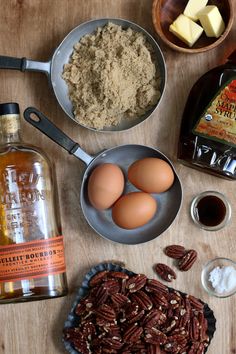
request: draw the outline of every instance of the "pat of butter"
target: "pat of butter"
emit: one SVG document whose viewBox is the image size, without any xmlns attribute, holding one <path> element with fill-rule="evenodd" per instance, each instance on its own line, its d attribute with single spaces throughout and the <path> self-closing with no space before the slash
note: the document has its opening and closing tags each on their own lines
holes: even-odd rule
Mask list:
<svg viewBox="0 0 236 354">
<path fill-rule="evenodd" d="M 205 32 L 208 37 L 214 37 L 218 38 L 223 33 L 225 29 L 225 25 L 221 15 L 217 6 L 211 5 L 212 6 L 209 5 L 199 12 L 199 19 L 203 27 Z"/>
<path fill-rule="evenodd" d="M 187 17 L 182 14 L 180 15 L 179 15 L 177 19 L 170 25 L 169 30 L 181 40 L 185 43 L 190 47 L 194 46 L 193 45 L 199 38 L 203 32 L 203 28 Z"/>
<path fill-rule="evenodd" d="M 199 19 L 198 14 L 200 10 L 201 10 L 207 5 L 208 1 L 209 0 L 189 0 L 186 6 L 184 11 L 184 15 L 188 17 L 194 21 L 196 21 Z"/>
</svg>

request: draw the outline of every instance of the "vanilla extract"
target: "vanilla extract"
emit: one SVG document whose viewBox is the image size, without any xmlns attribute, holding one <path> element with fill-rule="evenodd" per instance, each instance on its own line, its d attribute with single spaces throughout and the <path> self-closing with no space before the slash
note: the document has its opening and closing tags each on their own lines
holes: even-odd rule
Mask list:
<svg viewBox="0 0 236 354">
<path fill-rule="evenodd" d="M 210 226 L 211 227 L 216 226 L 222 223 L 225 218 L 226 214 L 226 207 L 223 201 L 219 198 L 213 195 L 208 195 L 199 200 L 195 207 L 198 217 L 200 223 L 206 226 Z"/>
</svg>

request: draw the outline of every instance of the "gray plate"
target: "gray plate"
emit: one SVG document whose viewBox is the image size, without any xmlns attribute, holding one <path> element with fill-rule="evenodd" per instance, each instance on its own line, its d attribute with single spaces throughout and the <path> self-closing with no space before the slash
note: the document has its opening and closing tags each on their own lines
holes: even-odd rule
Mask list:
<svg viewBox="0 0 236 354">
<path fill-rule="evenodd" d="M 180 181 L 169 159 L 161 152 L 153 148 L 141 145 L 123 145 L 108 150 L 96 157 L 86 170 L 81 188 L 81 206 L 85 217 L 90 226 L 98 233 L 105 238 L 115 242 L 132 245 L 147 242 L 152 240 L 163 233 L 173 222 L 180 208 L 182 199 L 182 190 Z M 122 229 L 113 222 L 111 215 L 111 209 L 101 211 L 94 208 L 89 204 L 87 189 L 88 178 L 95 167 L 103 163 L 113 163 L 118 165 L 122 170 L 125 176 L 126 181 L 124 193 L 135 191 L 139 191 L 127 180 L 127 171 L 129 166 L 135 161 L 147 157 L 153 157 L 162 159 L 169 163 L 174 171 L 175 177 L 174 183 L 170 189 L 164 193 L 158 194 L 152 194 L 158 205 L 157 211 L 152 220 L 142 227 L 131 230 Z"/>
<path fill-rule="evenodd" d="M 126 29 L 129 27 L 136 31 L 143 33 L 153 48 L 160 72 L 162 80 L 160 89 L 161 95 L 160 99 L 156 105 L 144 115 L 141 117 L 128 120 L 124 120 L 117 126 L 107 127 L 101 130 L 104 131 L 119 131 L 126 130 L 138 124 L 148 118 L 151 114 L 158 106 L 162 97 L 164 91 L 166 80 L 166 68 L 164 58 L 160 48 L 152 36 L 140 26 L 130 21 L 121 19 L 111 18 L 107 18 L 103 19 L 97 19 L 83 23 L 74 29 L 66 36 L 53 55 L 51 69 L 51 79 L 54 92 L 60 105 L 67 115 L 77 123 L 72 112 L 72 105 L 68 97 L 68 89 L 66 83 L 58 73 L 62 73 L 64 64 L 68 63 L 73 50 L 73 46 L 85 35 L 94 32 L 99 27 L 103 27 L 109 22 L 119 25 Z M 93 130 L 97 130 L 92 128 L 91 128 Z"/>
<path fill-rule="evenodd" d="M 88 165 L 85 171 L 81 187 L 80 200 L 83 213 L 90 226 L 99 234 L 106 239 L 116 242 L 126 244 L 137 244 L 147 242 L 153 240 L 165 231 L 173 222 L 180 208 L 182 199 L 182 190 L 180 181 L 169 159 L 162 153 L 156 149 L 141 145 L 125 145 L 114 147 L 99 154 L 95 157 L 88 155 L 80 146 L 54 125 L 51 121 L 35 108 L 29 106 L 24 113 L 24 118 L 31 124 L 76 157 Z M 170 189 L 164 193 L 160 194 L 152 194 L 158 203 L 157 213 L 145 226 L 130 230 L 123 229 L 117 226 L 113 221 L 111 215 L 111 209 L 100 211 L 92 207 L 88 199 L 87 183 L 92 170 L 97 166 L 106 163 L 113 163 L 118 165 L 123 171 L 126 177 L 128 167 L 135 161 L 145 157 L 154 157 L 162 159 L 171 165 L 175 175 L 174 183 Z M 126 178 L 125 192 L 137 190 L 129 183 Z M 33 119 L 36 116 L 38 120 Z"/>
<path fill-rule="evenodd" d="M 97 28 L 105 25 L 109 22 L 119 25 L 126 29 L 129 27 L 136 31 L 143 33 L 154 50 L 154 54 L 159 67 L 160 73 L 162 79 L 160 88 L 161 96 L 157 104 L 143 116 L 138 118 L 133 118 L 129 120 L 123 120 L 120 125 L 105 128 L 98 131 L 119 131 L 126 130 L 140 123 L 149 117 L 153 111 L 157 108 L 163 95 L 166 82 L 166 69 L 164 57 L 158 44 L 150 34 L 140 26 L 130 21 L 121 19 L 111 18 L 106 18 L 102 19 L 97 19 L 86 22 L 73 29 L 64 39 L 55 51 L 50 61 L 46 62 L 40 62 L 31 60 L 24 58 L 20 59 L 11 57 L 0 56 L 0 69 L 12 69 L 24 71 L 33 71 L 44 72 L 48 77 L 58 102 L 68 117 L 69 117 L 77 123 L 81 125 L 74 117 L 72 105 L 68 95 L 68 88 L 66 82 L 62 79 L 62 75 L 64 64 L 68 63 L 73 50 L 74 45 L 85 35 L 94 32 Z M 96 129 L 90 128 L 84 126 L 86 128 L 97 131 Z"/>
</svg>

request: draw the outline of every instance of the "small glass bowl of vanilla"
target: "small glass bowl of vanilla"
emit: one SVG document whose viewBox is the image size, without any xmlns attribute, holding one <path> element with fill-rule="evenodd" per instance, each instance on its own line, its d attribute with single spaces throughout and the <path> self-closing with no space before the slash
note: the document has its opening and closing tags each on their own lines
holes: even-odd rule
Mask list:
<svg viewBox="0 0 236 354">
<path fill-rule="evenodd" d="M 236 294 L 236 262 L 227 258 L 219 257 L 208 262 L 203 268 L 201 275 L 201 279 L 202 285 L 205 291 L 210 295 L 221 298 L 225 298 Z"/>
</svg>

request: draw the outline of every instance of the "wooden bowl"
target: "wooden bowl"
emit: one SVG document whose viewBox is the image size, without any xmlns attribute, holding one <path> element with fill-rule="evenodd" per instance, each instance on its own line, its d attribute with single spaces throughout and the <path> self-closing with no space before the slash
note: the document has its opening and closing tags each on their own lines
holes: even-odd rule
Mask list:
<svg viewBox="0 0 236 354">
<path fill-rule="evenodd" d="M 198 53 L 207 51 L 216 47 L 224 40 L 230 31 L 233 23 L 233 11 L 232 0 L 209 0 L 207 5 L 215 5 L 218 7 L 226 26 L 224 33 L 218 38 L 212 38 L 208 37 L 204 34 L 198 39 L 194 45 L 190 48 L 169 31 L 169 27 L 173 22 L 184 10 L 189 0 L 154 0 L 152 8 L 152 17 L 154 26 L 156 31 L 158 35 L 167 45 L 173 49 L 181 52 L 190 53 Z"/>
</svg>

